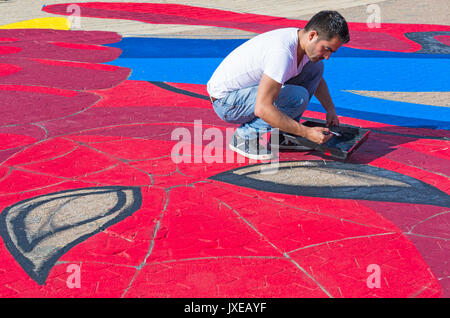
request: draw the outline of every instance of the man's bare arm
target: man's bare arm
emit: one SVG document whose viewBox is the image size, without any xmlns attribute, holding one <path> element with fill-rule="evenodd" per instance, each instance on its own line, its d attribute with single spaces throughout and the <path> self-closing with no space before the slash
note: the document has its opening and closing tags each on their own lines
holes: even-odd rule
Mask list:
<svg viewBox="0 0 450 318">
<path fill-rule="evenodd" d="M 317 143 L 323 143 L 330 139 L 332 135 L 326 135 L 322 132 L 327 132 L 328 129 L 320 127 L 316 127 L 312 128 L 302 125 L 279 110 L 274 104 L 275 99 L 277 98 L 282 85 L 263 73 L 258 90 L 256 99 L 255 110 L 255 115 L 267 122 L 270 126 L 291 134 L 298 135 L 306 138 Z"/>
</svg>

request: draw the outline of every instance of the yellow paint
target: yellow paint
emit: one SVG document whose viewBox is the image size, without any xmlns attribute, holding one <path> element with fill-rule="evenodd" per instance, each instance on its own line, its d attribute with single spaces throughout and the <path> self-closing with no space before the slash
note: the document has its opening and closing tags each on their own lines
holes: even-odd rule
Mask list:
<svg viewBox="0 0 450 318">
<path fill-rule="evenodd" d="M 70 30 L 70 22 L 67 18 L 61 17 L 47 17 L 45 18 L 40 18 L 28 20 L 0 26 L 0 29 L 49 29 L 66 30 Z"/>
</svg>

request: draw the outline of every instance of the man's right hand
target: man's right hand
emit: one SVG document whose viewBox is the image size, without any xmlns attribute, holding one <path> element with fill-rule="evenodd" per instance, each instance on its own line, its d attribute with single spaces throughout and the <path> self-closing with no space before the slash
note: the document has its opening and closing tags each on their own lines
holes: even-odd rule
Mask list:
<svg viewBox="0 0 450 318">
<path fill-rule="evenodd" d="M 305 137 L 309 140 L 319 144 L 322 144 L 328 141 L 332 136 L 329 129 L 325 127 L 309 127 L 307 128 Z"/>
<path fill-rule="evenodd" d="M 274 104 L 274 102 L 280 92 L 282 85 L 265 74 L 263 74 L 258 88 L 255 105 L 255 110 L 254 112 L 255 116 L 261 118 L 272 127 L 280 129 L 282 131 L 295 135 L 302 136 L 315 143 L 320 144 L 324 143 L 329 140 L 332 136 L 328 128 L 324 127 L 308 127 L 301 124 L 278 109 Z"/>
</svg>

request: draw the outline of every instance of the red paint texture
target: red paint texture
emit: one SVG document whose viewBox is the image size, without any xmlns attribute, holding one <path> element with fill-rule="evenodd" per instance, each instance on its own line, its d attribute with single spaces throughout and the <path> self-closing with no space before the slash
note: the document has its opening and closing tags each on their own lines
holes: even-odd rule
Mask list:
<svg viewBox="0 0 450 318">
<path fill-rule="evenodd" d="M 20 52 L 21 50 L 21 48 L 12 46 L 0 46 L 0 55 L 6 55 Z"/>
<path fill-rule="evenodd" d="M 229 163 L 174 163 L 169 154 L 177 142 L 170 134 L 177 128 L 185 128 L 194 136 L 193 120 L 202 118 L 203 129 L 215 127 L 226 133 L 226 128 L 236 127 L 219 121 L 207 101 L 163 90 L 148 82 L 126 81 L 114 88 L 89 91 L 93 95 L 101 95 L 101 103 L 67 119 L 43 120 L 49 139 L 19 151 L 2 164 L 4 176 L 0 180 L 0 205 L 4 207 L 38 194 L 96 185 L 132 185 L 142 187 L 144 207 L 128 218 L 71 249 L 61 260 L 72 263 L 83 262 L 82 273 L 86 285 L 77 296 L 133 297 L 138 296 L 171 297 L 325 297 L 406 297 L 419 293 L 419 297 L 438 297 L 447 292 L 436 278 L 446 274 L 442 261 L 418 237 L 406 234 L 415 224 L 420 223 L 410 232 L 433 237 L 442 236 L 445 230 L 426 225 L 425 219 L 444 212 L 446 208 L 409 204 L 316 198 L 269 193 L 208 180 L 208 176 L 253 163 L 246 159 Z M 373 133 L 370 139 L 358 149 L 358 154 L 348 162 L 363 163 L 399 172 L 429 183 L 438 179 L 437 188 L 450 193 L 450 182 L 442 177 L 441 154 L 435 156 L 433 151 L 445 141 L 434 140 L 429 142 L 411 137 L 389 136 Z M 35 285 L 12 261 L 7 270 L 14 271 L 14 279 L 0 278 L 20 293 L 0 288 L 2 295 L 56 296 L 73 295 L 56 277 L 66 277 L 64 264 L 55 265 L 44 287 Z M 366 284 L 368 264 L 380 264 L 384 278 L 381 289 L 369 289 Z M 314 153 L 281 153 L 281 161 L 321 159 Z M 203 85 L 172 84 L 179 88 L 201 94 L 206 93 Z M 201 144 L 188 140 L 194 156 L 196 149 L 203 152 L 209 141 L 203 140 Z M 398 128 L 400 133 L 425 134 L 431 130 Z M 396 131 L 396 127 L 373 123 L 377 129 Z M 225 142 L 219 151 L 225 159 L 230 153 Z M 343 117 L 342 123 L 354 124 L 362 121 Z M 52 92 L 59 97 L 64 97 L 66 90 L 59 89 Z M 98 263 L 113 263 L 106 272 Z M 444 214 L 433 221 L 446 222 L 448 216 Z M 410 210 L 422 211 L 406 218 Z M 138 98 L 140 92 L 149 93 L 142 98 Z M 147 264 L 138 270 L 145 258 Z M 309 111 L 308 116 L 320 116 Z M 110 280 L 116 281 L 110 285 L 104 283 Z M 411 243 L 410 238 L 414 238 L 417 245 Z M 160 225 L 155 233 L 156 221 Z"/>
<path fill-rule="evenodd" d="M 21 69 L 21 67 L 15 65 L 0 63 L 0 76 L 6 76 L 19 72 Z"/>
<path fill-rule="evenodd" d="M 0 99 L 3 101 L 0 104 L 0 114 L 2 114 L 1 122 L 5 125 L 22 124 L 34 123 L 68 116 L 88 108 L 100 98 L 95 95 L 83 92 L 69 91 L 72 96 L 63 96 L 49 92 L 50 89 L 44 88 L 40 91 L 41 87 L 35 86 L 28 87 L 34 89 L 34 91 L 24 91 L 23 86 L 19 89 L 15 91 L 9 90 L 2 90 L 2 85 L 0 85 Z"/>
<path fill-rule="evenodd" d="M 265 192 L 207 179 L 212 175 L 254 163 L 227 150 L 225 139 L 217 150 L 224 159 L 231 154 L 234 159 L 231 163 L 174 163 L 170 153 L 178 141 L 171 136 L 175 128 L 184 128 L 194 137 L 194 120 L 202 119 L 203 130 L 215 127 L 224 133 L 237 126 L 226 124 L 217 117 L 208 101 L 165 90 L 147 82 L 125 81 L 130 70 L 98 64 L 118 53 L 96 46 L 121 40 L 117 34 L 105 32 L 22 30 L 0 30 L 0 38 L 37 42 L 29 45 L 13 45 L 23 50 L 0 57 L 0 101 L 1 124 L 0 129 L 0 211 L 17 202 L 40 195 L 64 190 L 107 185 L 139 186 L 143 195 L 142 207 L 129 217 L 80 243 L 68 251 L 52 269 L 44 286 L 37 285 L 22 269 L 4 246 L 0 243 L 0 296 L 5 297 L 355 297 L 449 297 L 449 281 L 437 279 L 449 276 L 445 262 L 449 253 L 446 208 L 429 205 L 319 198 Z M 447 177 L 448 141 L 374 133 L 347 162 L 371 165 L 414 177 L 450 194 L 450 182 Z M 293 20 L 256 15 L 236 13 L 178 5 L 156 4 L 91 3 L 80 5 L 87 16 L 139 19 L 154 23 L 179 23 L 222 26 L 260 32 L 282 26 L 292 26 Z M 420 47 L 402 36 L 420 26 L 383 24 L 378 33 L 372 33 L 380 50 L 396 43 L 392 50 L 416 51 Z M 415 135 L 448 136 L 449 132 L 396 127 L 341 116 L 341 122 L 389 132 Z M 81 264 L 82 289 L 74 290 L 66 287 L 67 264 Z M 367 288 L 367 266 L 371 264 L 381 265 L 381 289 Z M 279 160 L 331 160 L 309 152 L 282 152 Z M 194 160 L 197 153 L 203 153 L 210 140 L 184 140 L 193 152 L 183 156 Z M 171 84 L 175 87 L 206 96 L 205 85 Z M 44 6 L 45 11 L 65 14 L 65 5 Z M 352 32 L 366 32 L 364 24 L 351 23 Z M 42 42 L 42 48 L 34 56 L 29 48 Z M 307 111 L 304 116 L 319 118 L 324 114 Z M 56 54 L 67 54 L 65 61 L 54 61 Z M 422 32 L 446 27 L 424 26 Z M 362 37 L 355 45 L 367 45 Z"/>
<path fill-rule="evenodd" d="M 35 139 L 35 138 L 28 136 L 13 134 L 4 134 L 0 133 L 0 141 L 1 139 L 0 147 L 0 151 L 3 150 L 11 148 L 15 148 L 21 146 L 30 144 L 38 140 Z"/>
<path fill-rule="evenodd" d="M 100 89 L 109 88 L 118 84 L 129 76 L 131 70 L 114 66 L 98 64 L 113 60 L 120 55 L 120 49 L 105 47 L 100 45 L 120 41 L 121 37 L 117 33 L 96 31 L 26 30 L 0 30 L 0 95 L 0 113 L 1 117 L 0 124 L 5 133 L 0 154 L 0 161 L 14 153 L 10 149 L 18 147 L 24 147 L 37 137 L 41 138 L 47 136 L 47 132 L 40 128 L 39 123 L 44 121 L 67 118 L 87 109 L 101 98 L 97 95 L 83 91 L 90 89 Z M 21 133 L 25 133 L 24 138 L 12 137 Z M 30 136 L 26 131 L 32 132 Z"/>
<path fill-rule="evenodd" d="M 23 41 L 16 43 L 6 44 L 2 43 L 0 47 L 0 56 L 7 54 L 16 57 L 25 57 L 42 58 L 60 60 L 66 60 L 97 63 L 110 61 L 115 59 L 120 55 L 121 51 L 120 49 L 109 47 L 103 47 L 96 45 L 94 45 L 71 43 L 51 42 L 43 41 Z"/>
<path fill-rule="evenodd" d="M 0 32 L 0 40 L 7 42 L 40 42 L 44 43 L 53 42 L 76 43 L 83 44 L 101 45 L 106 44 L 115 43 L 121 40 L 121 36 L 118 34 L 113 32 L 97 31 L 81 31 L 73 30 L 69 31 L 63 30 L 41 29 L 2 29 Z M 2 43 L 3 46 L 6 43 Z M 15 44 L 19 46 L 19 43 Z"/>
<path fill-rule="evenodd" d="M 443 44 L 448 45 L 446 46 L 450 46 L 450 36 L 446 35 L 439 35 L 434 37 L 435 39 Z"/>
<path fill-rule="evenodd" d="M 91 92 L 102 97 L 102 100 L 97 103 L 94 107 L 122 107 L 126 106 L 137 107 L 170 106 L 211 109 L 211 104 L 209 100 L 195 99 L 195 103 L 193 103 L 193 99 L 181 98 L 174 98 L 174 94 L 171 92 L 145 81 L 130 81 L 128 80 L 110 89 L 104 90 L 93 90 Z M 205 85 L 187 84 L 171 84 L 171 85 L 207 96 Z"/>
<path fill-rule="evenodd" d="M 0 40 L 0 42 L 15 42 L 19 40 L 16 38 L 9 38 L 1 37 Z"/>
<path fill-rule="evenodd" d="M 79 90 L 96 89 L 110 87 L 118 84 L 130 74 L 129 69 L 106 65 L 72 62 L 68 62 L 37 59 L 28 59 L 8 57 L 0 60 L 21 70 L 1 77 L 0 78 L 0 84 L 27 85 L 46 86 L 65 89 Z"/>
<path fill-rule="evenodd" d="M 61 260 L 67 263 L 82 263 L 82 277 L 86 284 L 77 296 L 224 297 L 326 297 L 330 294 L 335 297 L 399 297 L 410 296 L 422 289 L 421 297 L 434 297 L 440 295 L 440 286 L 419 253 L 399 228 L 378 213 L 378 208 L 365 208 L 362 201 L 322 199 L 269 193 L 216 182 L 198 183 L 212 174 L 246 164 L 174 164 L 170 157 L 165 157 L 176 142 L 142 137 L 138 139 L 117 135 L 117 131 L 109 130 L 109 137 L 100 137 L 95 130 L 89 133 L 68 135 L 63 138 L 53 138 L 15 155 L 1 166 L 13 171 L 0 181 L 0 202 L 2 206 L 44 193 L 93 185 L 138 185 L 142 187 L 143 207 L 132 216 L 102 232 L 70 250 Z M 56 277 L 66 277 L 63 264 L 54 267 L 45 286 L 38 286 L 22 274 L 11 259 L 5 266 L 14 273 L 12 281 L 0 274 L 0 280 L 24 296 L 62 295 L 71 294 Z M 366 267 L 370 264 L 381 264 L 384 277 L 381 290 L 371 290 L 366 287 Z M 106 271 L 100 266 L 94 276 L 95 264 L 110 263 L 110 270 Z M 6 288 L 2 295 L 16 295 Z M 103 286 L 96 292 L 92 291 L 95 285 Z M 142 269 L 137 268 L 145 259 L 146 263 Z M 110 286 L 105 281 L 118 280 Z M 151 244 L 153 252 L 146 257 Z M 178 186 L 167 192 L 163 189 Z M 0 255 L 8 253 L 0 248 Z M 160 223 L 155 233 L 156 221 Z M 283 257 L 288 252 L 290 259 Z M 308 275 L 301 271 L 299 265 Z"/>
</svg>

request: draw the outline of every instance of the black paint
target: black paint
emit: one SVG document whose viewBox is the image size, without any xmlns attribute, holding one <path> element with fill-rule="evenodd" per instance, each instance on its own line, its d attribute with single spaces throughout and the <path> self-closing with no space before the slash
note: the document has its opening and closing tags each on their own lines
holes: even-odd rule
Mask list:
<svg viewBox="0 0 450 318">
<path fill-rule="evenodd" d="M 84 241 L 90 237 L 119 222 L 139 210 L 142 204 L 142 197 L 140 188 L 136 187 L 112 186 L 105 187 L 81 188 L 42 195 L 19 202 L 5 209 L 0 215 L 0 236 L 3 238 L 5 245 L 12 255 L 30 277 L 40 285 L 44 285 L 49 272 L 61 256 L 66 253 L 73 247 Z M 44 232 L 39 236 L 29 241 L 26 231 L 25 218 L 35 209 L 53 200 L 73 198 L 73 199 L 80 198 L 92 195 L 104 194 L 105 193 L 115 193 L 119 197 L 117 204 L 105 214 L 84 220 L 75 224 L 67 225 L 56 229 L 50 232 Z M 42 266 L 38 270 L 32 259 L 27 258 L 21 251 L 30 252 L 44 239 L 57 234 L 72 227 L 80 226 L 112 214 L 123 208 L 126 202 L 126 195 L 124 191 L 132 191 L 134 200 L 128 208 L 124 208 L 116 217 L 101 226 L 94 231 L 77 238 L 69 244 L 60 248 L 57 252 L 50 254 Z M 6 223 L 9 212 L 15 208 L 19 208 L 20 212 L 12 221 L 12 232 L 9 231 Z M 12 238 L 13 236 L 17 241 L 17 247 Z M 77 192 L 89 190 L 86 194 Z M 36 201 L 28 206 L 26 202 Z"/>
<path fill-rule="evenodd" d="M 178 88 L 163 82 L 149 81 L 149 83 L 161 88 L 175 93 L 184 95 L 205 100 L 210 100 L 208 96 L 200 94 L 195 93 L 190 91 Z"/>
<path fill-rule="evenodd" d="M 214 175 L 210 179 L 252 189 L 275 193 L 315 197 L 360 200 L 422 204 L 450 207 L 450 197 L 444 192 L 432 186 L 417 179 L 385 169 L 367 165 L 344 163 L 340 162 L 312 160 L 307 162 L 313 163 L 321 168 L 330 169 L 330 173 L 346 170 L 353 172 L 351 173 L 359 172 L 404 183 L 405 187 L 389 185 L 348 186 L 341 186 L 337 185 L 329 186 L 302 186 L 300 179 L 297 185 L 292 185 L 263 180 L 258 180 L 247 176 L 259 173 L 259 169 L 242 175 L 236 174 L 234 172 L 248 167 L 242 167 Z M 296 169 L 290 166 L 286 167 L 281 167 L 277 168 L 281 170 L 288 169 Z M 261 166 L 266 165 L 270 170 L 271 164 L 258 164 L 254 166 Z M 299 161 L 290 161 L 296 163 Z"/>
<path fill-rule="evenodd" d="M 422 46 L 422 49 L 414 53 L 435 54 L 450 54 L 450 47 L 436 40 L 434 37 L 440 35 L 445 35 L 450 36 L 450 31 L 435 31 L 433 32 L 417 32 L 405 33 L 405 36 L 409 39 L 416 42 Z"/>
</svg>

